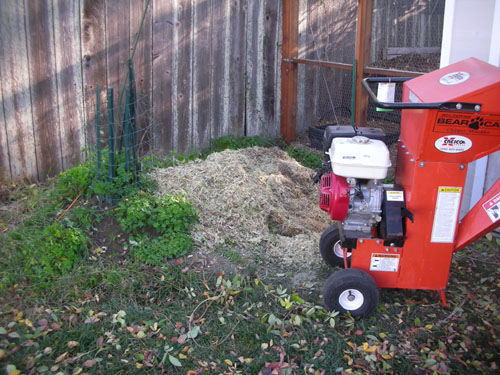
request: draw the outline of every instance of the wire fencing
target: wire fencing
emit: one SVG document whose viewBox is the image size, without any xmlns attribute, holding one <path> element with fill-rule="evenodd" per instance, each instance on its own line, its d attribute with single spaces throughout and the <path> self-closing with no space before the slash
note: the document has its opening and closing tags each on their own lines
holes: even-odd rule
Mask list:
<svg viewBox="0 0 500 375">
<path fill-rule="evenodd" d="M 299 59 L 319 60 L 336 63 L 337 67 L 299 65 L 298 88 L 298 111 L 297 115 L 299 132 L 307 129 L 313 145 L 322 134 L 322 129 L 327 125 L 347 125 L 353 123 L 353 77 L 351 65 L 355 65 L 355 49 L 358 2 L 354 0 L 308 0 L 307 5 L 302 8 L 299 17 Z M 373 5 L 369 67 L 407 71 L 411 74 L 428 72 L 439 68 L 440 54 L 445 0 L 374 0 Z M 388 134 L 391 142 L 397 139 L 400 123 L 400 111 L 378 111 L 371 102 L 368 108 L 367 126 L 381 128 Z M 395 92 L 395 101 L 401 100 L 401 87 L 396 87 Z"/>
</svg>

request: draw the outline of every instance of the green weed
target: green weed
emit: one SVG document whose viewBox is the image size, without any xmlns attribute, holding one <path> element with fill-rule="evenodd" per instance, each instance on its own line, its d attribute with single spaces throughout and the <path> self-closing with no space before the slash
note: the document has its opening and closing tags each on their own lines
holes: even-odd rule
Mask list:
<svg viewBox="0 0 500 375">
<path fill-rule="evenodd" d="M 293 146 L 289 146 L 285 149 L 289 156 L 293 158 L 306 167 L 313 169 L 321 168 L 322 164 L 322 157 L 320 153 L 310 151 L 306 150 Z"/>
<path fill-rule="evenodd" d="M 130 234 L 129 242 L 132 253 L 138 260 L 151 265 L 159 265 L 166 259 L 184 255 L 192 249 L 193 242 L 189 234 L 191 224 L 196 221 L 196 215 L 191 203 L 184 196 L 176 195 L 169 195 L 159 198 L 149 193 L 140 192 L 136 195 L 122 200 L 119 205 L 117 216 L 118 220 L 125 230 Z"/>
</svg>

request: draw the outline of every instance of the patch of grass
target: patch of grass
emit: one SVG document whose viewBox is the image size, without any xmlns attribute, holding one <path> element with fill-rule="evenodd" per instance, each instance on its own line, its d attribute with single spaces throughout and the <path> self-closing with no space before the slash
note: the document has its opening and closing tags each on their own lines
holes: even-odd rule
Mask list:
<svg viewBox="0 0 500 375">
<path fill-rule="evenodd" d="M 322 164 L 322 156 L 320 153 L 306 150 L 299 148 L 295 146 L 289 146 L 285 149 L 289 156 L 293 158 L 306 167 L 313 169 L 321 168 Z"/>
<path fill-rule="evenodd" d="M 245 259 L 242 257 L 240 253 L 230 248 L 224 248 L 220 250 L 220 253 L 226 258 L 230 260 L 235 263 L 243 264 L 247 263 Z"/>
</svg>

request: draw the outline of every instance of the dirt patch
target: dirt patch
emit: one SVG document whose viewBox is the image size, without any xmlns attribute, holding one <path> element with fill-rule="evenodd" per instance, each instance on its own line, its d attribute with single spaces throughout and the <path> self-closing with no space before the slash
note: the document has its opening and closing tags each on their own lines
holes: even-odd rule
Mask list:
<svg viewBox="0 0 500 375">
<path fill-rule="evenodd" d="M 206 160 L 198 160 L 177 167 L 157 170 L 151 175 L 158 183 L 160 195 L 171 193 L 185 193 L 198 210 L 199 220 L 192 233 L 199 253 L 208 254 L 228 246 L 237 251 L 245 258 L 252 259 L 256 252 L 265 258 L 264 263 L 278 260 L 279 264 L 285 265 L 309 266 L 320 262 L 318 243 L 320 235 L 329 224 L 329 216 L 318 208 L 318 186 L 311 181 L 316 172 L 301 165 L 278 148 L 253 147 L 239 150 L 228 150 L 210 155 Z"/>
</svg>

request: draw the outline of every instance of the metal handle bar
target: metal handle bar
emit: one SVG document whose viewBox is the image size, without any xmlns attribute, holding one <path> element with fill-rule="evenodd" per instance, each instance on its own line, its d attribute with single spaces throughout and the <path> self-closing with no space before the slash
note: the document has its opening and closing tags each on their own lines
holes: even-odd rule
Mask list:
<svg viewBox="0 0 500 375">
<path fill-rule="evenodd" d="M 369 87 L 369 83 L 401 83 L 409 80 L 415 77 L 378 77 L 376 78 L 366 78 L 362 80 L 362 85 L 376 105 L 378 107 L 386 109 L 439 109 L 444 110 L 457 111 L 480 112 L 481 108 L 481 104 L 477 103 L 451 102 L 422 103 L 404 102 L 383 102 L 378 100 L 373 90 Z"/>
</svg>

